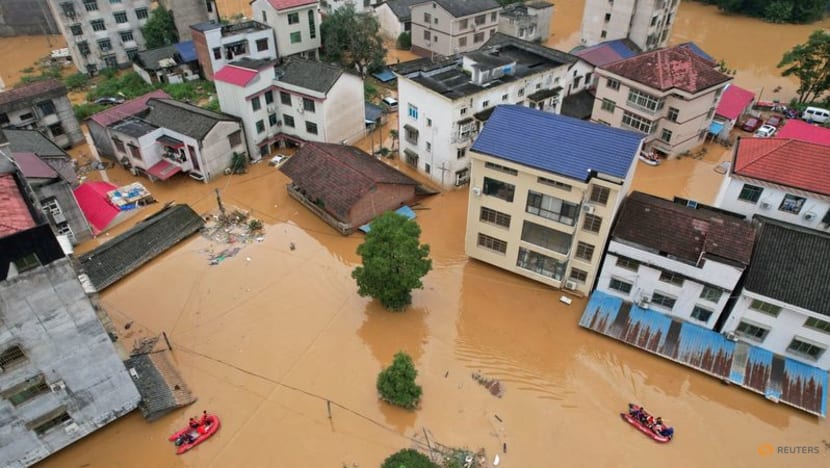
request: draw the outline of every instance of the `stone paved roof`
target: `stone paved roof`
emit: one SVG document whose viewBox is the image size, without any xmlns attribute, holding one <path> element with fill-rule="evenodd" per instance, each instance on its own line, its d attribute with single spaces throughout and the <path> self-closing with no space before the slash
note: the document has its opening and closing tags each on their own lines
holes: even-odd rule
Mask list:
<svg viewBox="0 0 830 468">
<path fill-rule="evenodd" d="M 322 93 L 327 93 L 344 72 L 340 67 L 322 62 L 299 59 L 291 59 L 284 65 L 276 68 L 276 74 L 279 82 L 283 82 Z"/>
</svg>

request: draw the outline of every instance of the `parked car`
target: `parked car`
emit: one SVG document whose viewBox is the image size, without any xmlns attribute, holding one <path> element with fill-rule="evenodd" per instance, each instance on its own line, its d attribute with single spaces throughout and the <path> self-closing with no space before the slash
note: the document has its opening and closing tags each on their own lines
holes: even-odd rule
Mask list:
<svg viewBox="0 0 830 468">
<path fill-rule="evenodd" d="M 767 121 L 765 125 L 768 125 L 776 128 L 780 127 L 783 122 L 783 118 L 779 116 L 776 115 L 772 115 Z"/>
<path fill-rule="evenodd" d="M 753 117 L 745 121 L 741 128 L 743 130 L 749 132 L 753 132 L 759 128 L 763 123 L 760 119 Z"/>
<path fill-rule="evenodd" d="M 282 164 L 287 158 L 287 156 L 282 154 L 277 154 L 270 159 L 269 164 L 271 166 L 278 166 Z"/>
<path fill-rule="evenodd" d="M 394 112 L 398 110 L 398 102 L 395 98 L 391 97 L 385 97 L 381 100 L 385 108 L 390 112 Z"/>
<path fill-rule="evenodd" d="M 773 136 L 777 130 L 777 128 L 771 125 L 763 124 L 754 134 L 755 137 L 768 138 Z"/>
<path fill-rule="evenodd" d="M 123 103 L 125 98 L 109 96 L 105 96 L 107 97 L 102 97 L 95 100 L 95 104 L 104 105 L 114 105 Z"/>
</svg>

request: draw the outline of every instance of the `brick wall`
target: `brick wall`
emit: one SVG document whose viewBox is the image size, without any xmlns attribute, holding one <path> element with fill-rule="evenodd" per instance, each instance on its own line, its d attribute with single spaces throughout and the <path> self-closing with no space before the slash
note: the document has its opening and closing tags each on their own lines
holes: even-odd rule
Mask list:
<svg viewBox="0 0 830 468">
<path fill-rule="evenodd" d="M 206 38 L 203 32 L 191 30 L 193 40 L 199 64 L 206 80 L 213 81 L 213 72 L 211 62 L 211 52 L 208 46 Z"/>
<path fill-rule="evenodd" d="M 408 201 L 414 198 L 415 192 L 415 185 L 381 184 L 376 186 L 375 190 L 368 193 L 357 203 L 350 210 L 349 217 L 351 224 L 355 227 L 365 224 L 376 216 L 386 211 L 395 210 L 399 208 Z"/>
</svg>

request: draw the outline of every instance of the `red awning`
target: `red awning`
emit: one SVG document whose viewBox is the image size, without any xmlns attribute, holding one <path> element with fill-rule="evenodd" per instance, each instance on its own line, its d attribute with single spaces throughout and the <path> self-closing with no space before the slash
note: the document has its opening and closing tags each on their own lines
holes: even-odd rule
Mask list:
<svg viewBox="0 0 830 468">
<path fill-rule="evenodd" d="M 147 172 L 151 175 L 161 180 L 167 180 L 175 174 L 181 171 L 181 167 L 178 166 L 166 160 L 163 160 L 148 169 Z"/>
<path fill-rule="evenodd" d="M 183 142 L 177 139 L 164 135 L 155 140 L 160 144 L 176 149 L 180 148 L 184 146 Z"/>
</svg>

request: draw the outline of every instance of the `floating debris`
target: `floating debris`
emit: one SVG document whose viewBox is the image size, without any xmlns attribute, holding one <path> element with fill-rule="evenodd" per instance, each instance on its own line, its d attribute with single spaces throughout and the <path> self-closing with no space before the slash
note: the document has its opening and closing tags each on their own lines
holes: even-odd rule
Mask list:
<svg viewBox="0 0 830 468">
<path fill-rule="evenodd" d="M 489 390 L 492 395 L 501 398 L 503 395 L 505 390 L 503 384 L 497 379 L 487 377 L 477 372 L 472 374 L 472 378 L 480 384 Z"/>
<path fill-rule="evenodd" d="M 242 249 L 239 247 L 235 247 L 233 248 L 225 249 L 218 254 L 211 257 L 210 260 L 210 265 L 216 265 L 220 263 L 226 259 L 235 256 Z"/>
</svg>

